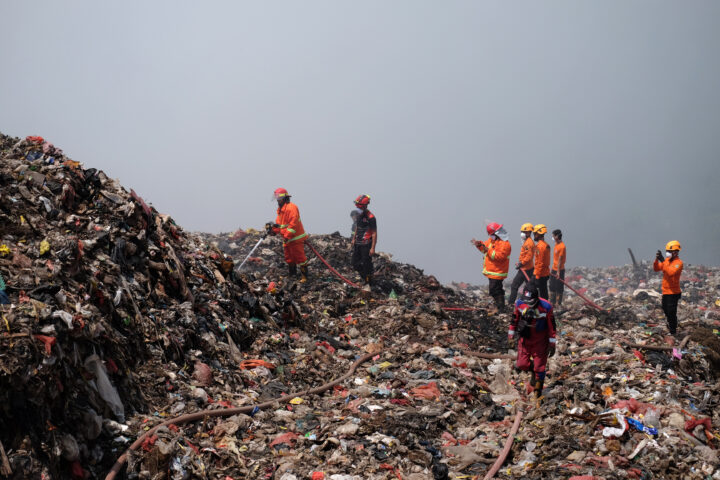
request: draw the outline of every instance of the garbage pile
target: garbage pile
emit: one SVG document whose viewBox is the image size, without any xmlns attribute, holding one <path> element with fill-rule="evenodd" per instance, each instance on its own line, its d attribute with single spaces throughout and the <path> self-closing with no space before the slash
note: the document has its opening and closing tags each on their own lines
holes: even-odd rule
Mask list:
<svg viewBox="0 0 720 480">
<path fill-rule="evenodd" d="M 311 281 L 303 284 L 288 276 L 279 238 L 267 238 L 240 270 L 236 268 L 261 237 L 252 228 L 218 235 L 188 233 L 139 197 L 98 171 L 85 168 L 37 136 L 21 140 L 0 135 L 0 268 L 11 304 L 4 305 L 0 349 L 0 478 L 107 478 L 146 479 L 319 479 L 574 478 L 720 478 L 717 454 L 720 392 L 720 269 L 686 265 L 679 315 L 679 340 L 670 347 L 657 294 L 660 280 L 647 264 L 603 269 L 578 268 L 567 271 L 567 281 L 603 308 L 597 311 L 569 292 L 558 314 L 558 353 L 550 359 L 543 401 L 538 406 L 527 390 L 528 374 L 516 372 L 506 340 L 509 313 L 491 313 L 486 288 L 463 284 L 445 286 L 413 266 L 394 262 L 386 253 L 375 256 L 376 279 L 370 292 L 355 288 L 335 276 L 309 251 Z M 347 279 L 358 280 L 349 265 L 349 240 L 338 233 L 309 237 L 314 248 Z"/>
</svg>

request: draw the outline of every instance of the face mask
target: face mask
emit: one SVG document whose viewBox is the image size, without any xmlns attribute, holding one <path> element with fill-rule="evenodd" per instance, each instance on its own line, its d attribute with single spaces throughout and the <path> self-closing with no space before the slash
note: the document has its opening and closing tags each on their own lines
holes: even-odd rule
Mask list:
<svg viewBox="0 0 720 480">
<path fill-rule="evenodd" d="M 525 232 L 521 232 L 521 235 L 520 235 L 523 240 L 527 238 L 527 234 Z"/>
<path fill-rule="evenodd" d="M 667 258 L 671 258 L 672 254 L 672 252 L 668 251 L 665 252 L 665 257 Z"/>
</svg>

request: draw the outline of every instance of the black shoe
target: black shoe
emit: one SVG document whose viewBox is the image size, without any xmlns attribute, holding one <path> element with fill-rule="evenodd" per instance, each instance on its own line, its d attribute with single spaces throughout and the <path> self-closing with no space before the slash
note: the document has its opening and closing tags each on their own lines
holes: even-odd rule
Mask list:
<svg viewBox="0 0 720 480">
<path fill-rule="evenodd" d="M 288 265 L 289 269 L 289 275 L 290 277 L 294 277 L 297 276 L 297 266 L 294 264 L 290 264 Z"/>
</svg>

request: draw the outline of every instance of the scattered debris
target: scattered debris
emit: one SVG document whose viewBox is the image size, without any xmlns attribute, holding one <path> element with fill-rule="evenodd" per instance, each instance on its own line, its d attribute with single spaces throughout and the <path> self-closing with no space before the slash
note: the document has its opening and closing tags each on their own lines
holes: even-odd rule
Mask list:
<svg viewBox="0 0 720 480">
<path fill-rule="evenodd" d="M 568 269 L 565 281 L 603 309 L 594 309 L 570 293 L 558 315 L 558 353 L 549 359 L 543 402 L 538 406 L 526 392 L 527 374 L 516 373 L 506 340 L 509 314 L 491 314 L 485 288 L 460 283 L 445 286 L 413 266 L 394 262 L 385 254 L 377 255 L 372 291 L 359 290 L 331 272 L 309 251 L 311 280 L 304 284 L 287 277 L 280 239 L 267 238 L 249 255 L 264 233 L 250 229 L 219 235 L 188 233 L 140 197 L 94 169 L 86 169 L 40 138 L 17 139 L 0 135 L 0 269 L 11 304 L 1 305 L 0 366 L 0 476 L 11 478 L 103 478 L 121 471 L 126 478 L 169 479 L 202 478 L 349 479 L 543 478 L 720 478 L 718 454 L 720 416 L 720 269 L 686 265 L 679 314 L 679 337 L 670 345 L 658 297 L 660 277 L 642 274 L 652 268 L 646 261 L 622 267 Z M 349 263 L 349 239 L 337 233 L 310 237 L 313 246 L 343 278 L 359 280 Z M 242 270 L 232 268 L 248 256 Z"/>
</svg>

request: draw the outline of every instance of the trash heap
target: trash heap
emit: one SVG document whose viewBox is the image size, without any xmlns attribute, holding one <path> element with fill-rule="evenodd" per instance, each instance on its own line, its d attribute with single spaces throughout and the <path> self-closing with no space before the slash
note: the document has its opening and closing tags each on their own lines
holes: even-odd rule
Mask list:
<svg viewBox="0 0 720 480">
<path fill-rule="evenodd" d="M 261 237 L 253 229 L 218 235 L 185 233 L 173 220 L 98 171 L 85 168 L 37 136 L 21 140 L 0 135 L 0 268 L 11 305 L 3 305 L 0 341 L 0 478 L 104 478 L 114 467 L 118 478 L 167 479 L 365 479 L 528 478 L 720 478 L 717 453 L 720 356 L 720 269 L 685 265 L 678 342 L 669 347 L 658 297 L 660 279 L 647 266 L 568 270 L 568 282 L 605 309 L 597 311 L 569 292 L 559 314 L 559 353 L 550 360 L 544 401 L 538 406 L 525 387 L 529 374 L 516 372 L 506 340 L 508 313 L 491 314 L 485 287 L 460 284 L 445 286 L 413 266 L 394 262 L 388 254 L 377 255 L 375 283 L 370 292 L 354 288 L 335 276 L 309 251 L 311 280 L 303 285 L 288 277 L 279 238 L 267 238 L 239 272 L 235 269 Z M 347 279 L 358 281 L 349 265 L 349 240 L 338 234 L 310 236 L 311 245 Z M 494 467 L 506 444 L 510 454 Z M 122 466 L 113 463 L 132 446 Z"/>
</svg>

